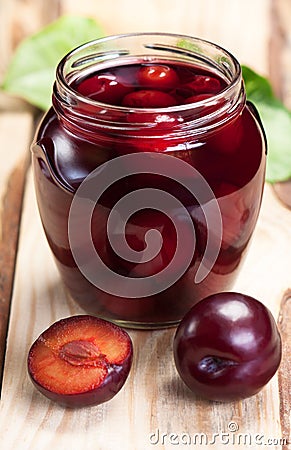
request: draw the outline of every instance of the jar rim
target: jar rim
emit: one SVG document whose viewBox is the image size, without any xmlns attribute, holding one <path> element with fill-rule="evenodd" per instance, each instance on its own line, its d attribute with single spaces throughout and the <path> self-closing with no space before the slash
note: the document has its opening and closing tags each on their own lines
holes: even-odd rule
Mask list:
<svg viewBox="0 0 291 450">
<path fill-rule="evenodd" d="M 140 113 L 151 113 L 162 114 L 192 111 L 199 108 L 203 105 L 210 106 L 214 101 L 218 102 L 238 89 L 241 83 L 242 77 L 241 66 L 236 57 L 229 51 L 217 44 L 205 39 L 185 34 L 157 32 L 133 32 L 129 33 L 115 34 L 92 40 L 80 45 L 72 50 L 63 57 L 59 63 L 56 70 L 56 82 L 65 94 L 65 103 L 68 98 L 72 96 L 78 101 L 89 106 L 104 107 L 115 112 L 125 113 L 129 111 L 134 111 Z M 152 38 L 164 38 L 175 39 L 186 42 L 189 46 L 188 48 L 183 47 L 163 45 L 163 50 L 170 50 L 181 56 L 196 57 L 199 53 L 194 50 L 194 44 L 200 44 L 213 50 L 220 52 L 224 69 L 230 73 L 230 62 L 233 69 L 232 78 L 225 88 L 210 98 L 187 104 L 182 104 L 173 106 L 156 108 L 134 107 L 120 106 L 102 102 L 92 99 L 81 94 L 68 83 L 65 74 L 66 67 L 72 58 L 79 54 L 83 51 L 103 43 L 112 42 L 124 39 L 133 39 L 142 36 Z M 77 60 L 73 63 L 72 67 L 79 67 L 91 61 L 96 60 L 96 54 L 85 59 Z M 151 46 L 143 44 L 146 48 L 161 49 L 161 44 L 156 44 Z M 211 59 L 204 56 L 202 59 L 201 54 L 199 58 L 210 63 Z M 218 62 L 213 67 L 219 68 Z M 119 57 L 118 51 L 114 51 Z M 193 44 L 193 49 L 189 48 Z"/>
</svg>

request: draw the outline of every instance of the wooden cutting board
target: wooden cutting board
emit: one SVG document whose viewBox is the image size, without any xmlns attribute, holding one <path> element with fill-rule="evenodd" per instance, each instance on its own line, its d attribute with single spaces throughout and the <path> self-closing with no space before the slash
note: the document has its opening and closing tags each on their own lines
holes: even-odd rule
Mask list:
<svg viewBox="0 0 291 450">
<path fill-rule="evenodd" d="M 172 353 L 172 342 L 175 329 L 152 331 L 129 331 L 134 343 L 134 358 L 132 370 L 124 387 L 113 400 L 102 405 L 78 410 L 65 409 L 48 400 L 35 390 L 28 377 L 26 367 L 27 352 L 34 339 L 55 320 L 78 313 L 85 313 L 66 294 L 60 280 L 42 230 L 36 204 L 32 176 L 30 168 L 25 181 L 27 150 L 33 127 L 30 115 L 26 113 L 0 114 L 0 124 L 8 154 L 11 135 L 17 129 L 18 142 L 16 147 L 21 157 L 16 165 L 7 166 L 2 176 L 1 283 L 2 305 L 7 295 L 3 287 L 12 289 L 12 300 L 0 408 L 1 449 L 70 449 L 127 450 L 187 448 L 199 444 L 199 448 L 242 448 L 243 443 L 250 444 L 250 448 L 288 449 L 284 440 L 290 439 L 290 409 L 291 385 L 290 380 L 291 276 L 291 211 L 282 206 L 275 196 L 271 187 L 266 184 L 261 212 L 250 250 L 235 289 L 254 296 L 264 302 L 278 319 L 284 343 L 284 354 L 279 372 L 259 394 L 243 401 L 226 404 L 208 402 L 197 397 L 184 386 L 175 369 Z M 15 271 L 13 265 L 18 226 L 17 221 L 21 216 L 21 223 Z M 8 221 L 13 219 L 7 214 L 13 203 L 14 229 L 7 230 Z M 25 187 L 24 202 L 21 210 L 21 190 Z M 12 248 L 8 256 L 3 249 Z"/>
<path fill-rule="evenodd" d="M 291 433 L 291 377 L 291 212 L 279 203 L 270 185 L 266 185 L 261 212 L 248 256 L 235 287 L 239 291 L 255 296 L 268 306 L 278 321 L 283 340 L 283 359 L 278 373 L 258 395 L 243 401 L 228 404 L 212 403 L 194 396 L 181 382 L 175 370 L 172 353 L 172 342 L 175 329 L 155 331 L 130 331 L 134 346 L 134 358 L 132 370 L 124 387 L 112 401 L 99 406 L 77 410 L 67 410 L 49 401 L 36 391 L 27 376 L 26 363 L 28 349 L 36 337 L 53 322 L 63 317 L 84 312 L 68 298 L 61 283 L 43 233 L 36 206 L 32 176 L 28 164 L 30 158 L 28 149 L 34 130 L 33 116 L 30 111 L 18 112 L 18 105 L 0 94 L 0 358 L 0 365 L 5 355 L 0 406 L 0 448 L 4 450 L 64 450 L 135 450 L 188 448 L 231 449 L 290 449 Z M 63 13 L 73 13 L 96 17 L 104 26 L 108 34 L 135 31 L 168 31 L 200 36 L 222 45 L 234 53 L 242 63 L 247 64 L 262 73 L 270 75 L 276 91 L 291 108 L 290 83 L 290 27 L 291 13 L 290 0 L 189 0 L 169 1 L 159 0 L 132 0 L 97 2 L 93 0 L 52 0 L 45 2 L 34 0 L 1 0 L 0 15 L 0 75 L 2 75 L 16 45 L 24 37 Z"/>
</svg>

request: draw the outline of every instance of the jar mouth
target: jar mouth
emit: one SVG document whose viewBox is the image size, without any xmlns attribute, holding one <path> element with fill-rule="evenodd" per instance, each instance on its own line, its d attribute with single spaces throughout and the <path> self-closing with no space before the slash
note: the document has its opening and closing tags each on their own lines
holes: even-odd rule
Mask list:
<svg viewBox="0 0 291 450">
<path fill-rule="evenodd" d="M 225 114 L 231 117 L 245 101 L 242 80 L 241 66 L 235 57 L 228 51 L 218 45 L 206 40 L 181 34 L 148 32 L 142 33 L 118 34 L 101 38 L 85 43 L 68 53 L 60 62 L 57 68 L 53 99 L 63 111 L 70 109 L 70 114 L 72 118 L 71 109 L 75 107 L 73 115 L 80 118 L 86 116 L 88 120 L 96 123 L 96 117 L 89 117 L 95 109 L 99 117 L 99 123 L 106 127 L 105 122 L 112 119 L 117 128 L 124 128 L 124 122 L 119 124 L 114 121 L 116 117 L 133 112 L 141 115 L 153 114 L 158 115 L 181 114 L 188 124 L 189 120 L 196 129 L 214 121 L 218 122 L 219 116 L 223 116 L 225 121 Z M 209 98 L 191 103 L 165 107 L 133 107 L 114 105 L 98 101 L 83 95 L 71 86 L 73 81 L 80 77 L 92 73 L 94 66 L 98 70 L 126 63 L 128 64 L 134 60 L 138 61 L 171 60 L 175 62 L 193 63 L 216 73 L 226 81 L 226 87 Z M 221 105 L 217 111 L 210 112 L 213 105 Z M 86 115 L 86 107 L 90 111 L 90 115 Z M 107 118 L 104 122 L 103 118 L 105 111 Z M 132 129 L 135 124 L 131 124 L 127 126 Z M 205 113 L 201 114 L 202 106 Z M 81 113 L 78 111 L 81 104 Z"/>
</svg>

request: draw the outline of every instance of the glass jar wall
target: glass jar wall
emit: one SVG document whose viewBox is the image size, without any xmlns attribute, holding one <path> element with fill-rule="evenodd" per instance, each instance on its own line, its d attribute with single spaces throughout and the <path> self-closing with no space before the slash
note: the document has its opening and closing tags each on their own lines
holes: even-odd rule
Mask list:
<svg viewBox="0 0 291 450">
<path fill-rule="evenodd" d="M 41 122 L 32 147 L 35 184 L 39 209 L 45 233 L 63 281 L 70 295 L 88 312 L 130 327 L 157 328 L 176 324 L 195 303 L 207 295 L 231 288 L 245 256 L 259 214 L 264 182 L 266 148 L 263 131 L 255 111 L 246 101 L 239 63 L 225 50 L 209 42 L 187 36 L 145 33 L 110 37 L 89 43 L 73 51 L 60 62 L 54 87 L 53 105 Z"/>
</svg>

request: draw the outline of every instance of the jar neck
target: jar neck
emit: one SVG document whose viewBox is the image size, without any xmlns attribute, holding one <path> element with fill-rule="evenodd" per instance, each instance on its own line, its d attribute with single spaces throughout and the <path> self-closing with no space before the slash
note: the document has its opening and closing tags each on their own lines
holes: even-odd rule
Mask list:
<svg viewBox="0 0 291 450">
<path fill-rule="evenodd" d="M 218 128 L 235 119 L 241 112 L 245 104 L 245 91 L 240 66 L 234 57 L 223 49 L 203 40 L 170 34 L 141 33 L 101 39 L 82 46 L 73 51 L 62 60 L 57 69 L 57 75 L 53 91 L 53 106 L 63 126 L 71 132 L 77 135 L 93 141 L 98 134 L 120 137 L 150 137 L 161 136 L 161 122 L 163 135 L 178 137 L 186 133 L 193 138 L 214 132 Z M 104 67 L 128 64 L 132 61 L 139 62 L 148 61 L 149 55 L 138 56 L 140 51 L 136 47 L 136 41 L 143 42 L 142 46 L 148 50 L 152 61 L 171 58 L 171 63 L 198 65 L 210 72 L 214 72 L 226 81 L 226 87 L 220 92 L 204 100 L 193 103 L 163 108 L 134 108 L 115 106 L 99 102 L 82 95 L 72 88 L 72 82 Z"/>
</svg>

